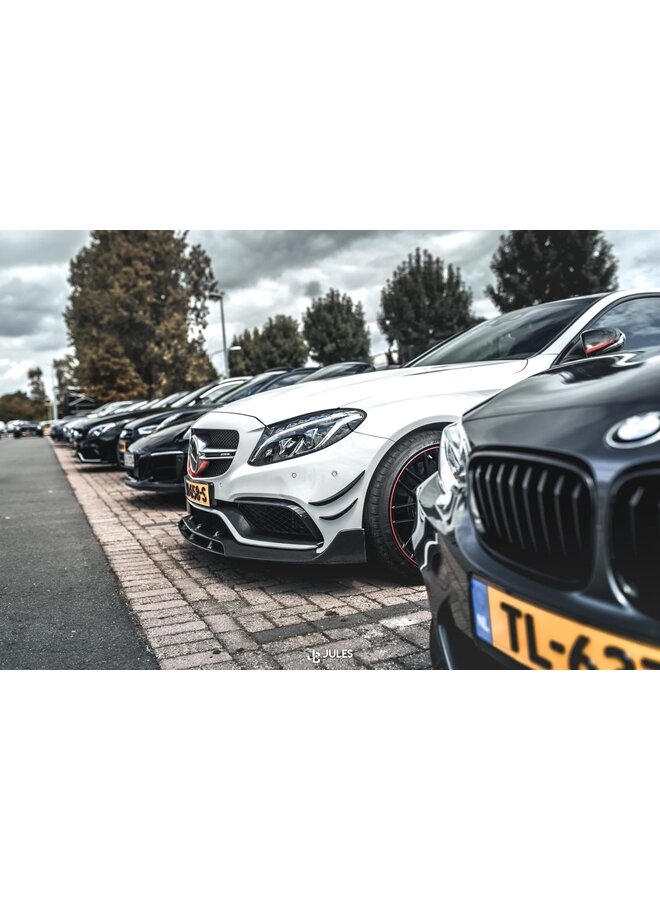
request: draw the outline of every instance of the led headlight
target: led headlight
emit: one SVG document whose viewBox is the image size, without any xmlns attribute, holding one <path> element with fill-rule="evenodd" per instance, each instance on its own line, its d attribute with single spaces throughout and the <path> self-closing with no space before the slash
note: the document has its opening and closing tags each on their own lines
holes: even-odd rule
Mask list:
<svg viewBox="0 0 660 900">
<path fill-rule="evenodd" d="M 362 410 L 347 409 L 319 412 L 275 424 L 266 428 L 249 460 L 250 465 L 265 465 L 306 455 L 331 445 L 342 439 L 356 429 L 367 416 Z"/>
<path fill-rule="evenodd" d="M 463 488 L 466 480 L 466 470 L 470 450 L 470 446 L 467 436 L 461 423 L 454 423 L 448 426 L 442 431 L 439 453 L 439 475 L 441 492 L 439 501 L 444 505 L 454 492 Z"/>
<path fill-rule="evenodd" d="M 136 432 L 139 437 L 147 436 L 155 431 L 158 425 L 152 425 L 150 426 L 145 426 L 137 428 Z"/>
<path fill-rule="evenodd" d="M 96 426 L 90 430 L 88 435 L 90 438 L 94 438 L 98 437 L 105 432 L 110 429 L 116 427 L 115 423 L 107 423 Z"/>
</svg>

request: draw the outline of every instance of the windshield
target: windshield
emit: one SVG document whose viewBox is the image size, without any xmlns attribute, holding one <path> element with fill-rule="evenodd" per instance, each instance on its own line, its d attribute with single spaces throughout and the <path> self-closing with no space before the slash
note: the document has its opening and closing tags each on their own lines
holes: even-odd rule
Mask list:
<svg viewBox="0 0 660 900">
<path fill-rule="evenodd" d="M 540 352 L 551 343 L 574 321 L 594 303 L 595 297 L 581 297 L 537 305 L 501 315 L 483 322 L 471 329 L 450 339 L 408 364 L 409 367 L 447 365 L 528 358 Z"/>
<path fill-rule="evenodd" d="M 219 385 L 202 395 L 198 402 L 207 405 L 211 404 L 245 384 L 246 379 L 228 382 Z"/>
<path fill-rule="evenodd" d="M 309 370 L 301 370 L 303 371 L 293 372 L 286 375 L 273 381 L 273 383 L 264 388 L 264 391 L 268 391 L 273 389 L 277 389 L 300 382 L 305 376 Z"/>
<path fill-rule="evenodd" d="M 196 399 L 202 396 L 206 392 L 214 386 L 218 382 L 211 382 L 199 388 L 184 394 L 179 400 L 172 404 L 173 409 L 183 408 L 189 405 L 193 405 Z"/>
<path fill-rule="evenodd" d="M 278 372 L 268 371 L 254 377 L 245 385 L 231 395 L 231 402 L 250 396 L 262 389 L 261 385 L 270 381 L 276 378 L 284 372 L 276 373 Z"/>
</svg>

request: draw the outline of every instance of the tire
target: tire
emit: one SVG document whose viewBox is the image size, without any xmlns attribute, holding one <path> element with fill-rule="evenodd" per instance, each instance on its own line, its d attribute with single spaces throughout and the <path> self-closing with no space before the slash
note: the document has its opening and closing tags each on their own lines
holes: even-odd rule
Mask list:
<svg viewBox="0 0 660 900">
<path fill-rule="evenodd" d="M 437 467 L 438 451 L 441 429 L 434 429 L 414 433 L 402 439 L 388 452 L 379 465 L 372 479 L 366 499 L 364 521 L 369 557 L 385 569 L 388 574 L 407 583 L 418 583 L 422 580 L 412 554 L 411 543 L 417 509 L 415 488 L 430 476 Z"/>
</svg>

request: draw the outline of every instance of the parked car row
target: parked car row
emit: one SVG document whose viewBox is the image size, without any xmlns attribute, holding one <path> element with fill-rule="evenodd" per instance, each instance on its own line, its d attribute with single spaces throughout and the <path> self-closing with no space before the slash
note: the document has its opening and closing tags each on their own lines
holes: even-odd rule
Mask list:
<svg viewBox="0 0 660 900">
<path fill-rule="evenodd" d="M 389 575 L 403 582 L 425 579 L 432 609 L 431 654 L 438 668 L 521 666 L 533 668 L 657 667 L 660 662 L 660 618 L 653 599 L 660 537 L 660 356 L 660 293 L 619 291 L 532 306 L 490 319 L 444 342 L 402 368 L 324 379 L 322 371 L 266 373 L 234 387 L 223 381 L 196 393 L 99 418 L 94 426 L 70 428 L 81 462 L 111 460 L 101 447 L 106 434 L 129 485 L 138 490 L 186 490 L 186 514 L 178 525 L 183 537 L 197 548 L 223 557 L 307 564 L 372 562 Z"/>
<path fill-rule="evenodd" d="M 0 438 L 5 434 L 11 435 L 15 438 L 20 438 L 26 436 L 34 436 L 43 437 L 48 431 L 49 424 L 47 421 L 41 422 L 30 420 L 11 420 L 6 423 L 0 420 Z"/>
</svg>

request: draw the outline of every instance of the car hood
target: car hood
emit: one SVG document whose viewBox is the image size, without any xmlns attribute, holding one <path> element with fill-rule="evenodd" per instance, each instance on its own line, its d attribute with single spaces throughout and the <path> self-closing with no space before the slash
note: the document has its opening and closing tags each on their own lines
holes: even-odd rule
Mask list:
<svg viewBox="0 0 660 900">
<path fill-rule="evenodd" d="M 649 352 L 623 352 L 616 354 L 566 364 L 536 375 L 510 388 L 472 410 L 465 417 L 466 422 L 486 418 L 523 415 L 580 409 L 610 408 L 635 404 L 660 408 L 660 356 Z"/>
<path fill-rule="evenodd" d="M 341 408 L 358 408 L 368 412 L 378 407 L 428 398 L 435 403 L 442 395 L 500 390 L 510 384 L 512 379 L 527 366 L 527 359 L 451 366 L 417 367 L 366 373 L 334 380 L 305 383 L 267 392 L 227 404 L 221 411 L 251 416 L 268 425 L 293 417 L 322 410 Z"/>
<path fill-rule="evenodd" d="M 130 448 L 131 451 L 143 454 L 150 453 L 157 451 L 161 452 L 169 450 L 181 450 L 187 448 L 187 442 L 182 441 L 183 436 L 190 427 L 195 418 L 190 418 L 182 422 L 180 421 L 160 430 L 158 430 L 131 443 Z"/>
</svg>

